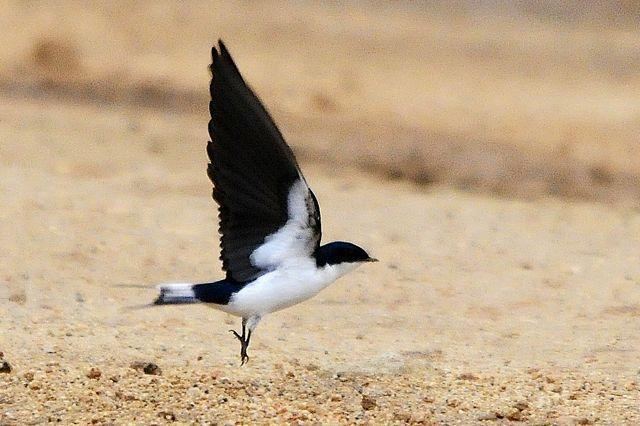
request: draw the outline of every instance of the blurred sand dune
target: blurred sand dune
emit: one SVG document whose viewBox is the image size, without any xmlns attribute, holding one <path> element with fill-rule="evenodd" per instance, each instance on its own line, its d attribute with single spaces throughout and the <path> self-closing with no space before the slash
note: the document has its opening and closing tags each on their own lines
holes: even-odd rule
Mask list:
<svg viewBox="0 0 640 426">
<path fill-rule="evenodd" d="M 268 105 L 295 148 L 304 158 L 331 163 L 347 163 L 394 178 L 401 177 L 420 183 L 441 183 L 464 189 L 488 191 L 505 196 L 532 197 L 548 194 L 579 198 L 640 204 L 640 32 L 635 24 L 638 12 L 634 2 L 590 3 L 591 8 L 559 2 L 487 2 L 373 3 L 333 4 L 261 2 L 256 3 L 147 1 L 137 2 L 70 2 L 51 4 L 7 0 L 0 14 L 0 26 L 4 41 L 0 48 L 0 92 L 12 97 L 48 97 L 106 105 L 130 105 L 206 116 L 209 47 L 219 36 L 226 40 L 247 78 Z"/>
</svg>

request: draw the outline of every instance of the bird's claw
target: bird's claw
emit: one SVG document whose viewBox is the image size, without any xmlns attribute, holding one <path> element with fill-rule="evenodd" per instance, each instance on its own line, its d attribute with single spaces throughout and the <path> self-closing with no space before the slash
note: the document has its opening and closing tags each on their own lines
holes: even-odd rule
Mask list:
<svg viewBox="0 0 640 426">
<path fill-rule="evenodd" d="M 247 340 L 245 340 L 244 336 L 242 336 L 234 330 L 229 330 L 241 343 L 241 367 L 249 361 L 249 357 L 247 354 L 247 350 L 248 344 Z"/>
<path fill-rule="evenodd" d="M 234 330 L 229 330 L 229 332 L 233 333 L 236 338 L 242 342 L 244 342 L 244 340 L 243 336 L 241 336 Z"/>
<path fill-rule="evenodd" d="M 243 347 L 241 351 L 241 367 L 249 361 L 249 357 L 246 352 L 246 348 Z"/>
</svg>

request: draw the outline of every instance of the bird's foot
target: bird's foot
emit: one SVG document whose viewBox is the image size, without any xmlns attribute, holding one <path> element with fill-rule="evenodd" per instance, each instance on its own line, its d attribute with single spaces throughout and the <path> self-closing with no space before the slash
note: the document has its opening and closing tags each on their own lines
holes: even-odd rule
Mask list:
<svg viewBox="0 0 640 426">
<path fill-rule="evenodd" d="M 245 339 L 244 335 L 242 335 L 238 334 L 235 330 L 228 330 L 240 341 L 241 345 L 241 350 L 240 354 L 241 358 L 241 366 L 242 366 L 248 362 L 249 358 L 247 354 L 248 343 L 249 343 L 248 339 Z"/>
<path fill-rule="evenodd" d="M 247 354 L 247 346 L 249 345 L 242 345 L 241 350 L 241 367 L 249 361 L 249 357 Z"/>
<path fill-rule="evenodd" d="M 245 341 L 244 336 L 242 336 L 239 334 L 234 330 L 229 330 L 241 343 Z"/>
</svg>

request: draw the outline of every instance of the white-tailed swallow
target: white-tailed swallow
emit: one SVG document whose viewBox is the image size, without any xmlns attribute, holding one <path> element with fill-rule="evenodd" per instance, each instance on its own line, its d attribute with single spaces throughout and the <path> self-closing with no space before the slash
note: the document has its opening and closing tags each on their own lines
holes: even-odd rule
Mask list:
<svg viewBox="0 0 640 426">
<path fill-rule="evenodd" d="M 248 361 L 247 349 L 254 329 L 265 315 L 291 306 L 311 298 L 338 278 L 365 262 L 377 261 L 361 248 L 351 243 L 339 241 L 321 245 L 321 223 L 319 206 L 300 169 L 292 152 L 264 106 L 245 82 L 224 44 L 219 40 L 219 50 L 212 47 L 210 119 L 208 129 L 211 140 L 206 144 L 209 161 L 207 172 L 213 184 L 213 197 L 219 207 L 219 232 L 221 236 L 221 262 L 227 278 L 216 282 L 199 284 L 183 283 L 159 285 L 159 295 L 153 304 L 205 303 L 217 309 L 242 318 L 242 334 L 230 330 L 241 343 L 241 365 Z"/>
</svg>

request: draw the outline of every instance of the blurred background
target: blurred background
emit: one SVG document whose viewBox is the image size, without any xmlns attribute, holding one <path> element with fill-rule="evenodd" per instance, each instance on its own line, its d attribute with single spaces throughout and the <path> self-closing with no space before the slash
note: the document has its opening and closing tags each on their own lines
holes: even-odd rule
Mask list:
<svg viewBox="0 0 640 426">
<path fill-rule="evenodd" d="M 154 1 L 88 1 L 42 2 L 3 0 L 0 7 L 0 97 L 52 100 L 117 108 L 127 106 L 207 117 L 209 49 L 218 37 L 224 39 L 247 79 L 262 98 L 302 160 L 352 164 L 385 177 L 409 179 L 421 185 L 442 184 L 468 190 L 527 198 L 550 194 L 573 198 L 640 204 L 640 3 L 635 1 L 537 1 L 463 0 L 459 1 L 318 3 L 314 2 Z M 207 139 L 204 124 L 201 139 Z"/>
</svg>

